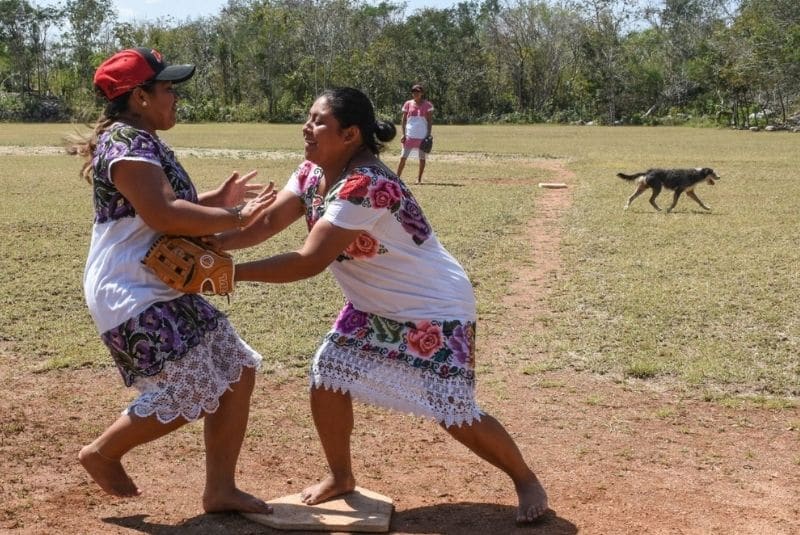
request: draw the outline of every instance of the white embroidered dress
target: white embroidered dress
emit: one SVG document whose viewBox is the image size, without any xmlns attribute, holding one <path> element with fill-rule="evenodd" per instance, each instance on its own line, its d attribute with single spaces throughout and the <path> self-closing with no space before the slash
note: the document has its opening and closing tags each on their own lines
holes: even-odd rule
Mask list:
<svg viewBox="0 0 800 535">
<path fill-rule="evenodd" d="M 410 191 L 391 171 L 380 165 L 358 167 L 331 189 L 323 200 L 316 194 L 322 169 L 306 161 L 295 172 L 285 188 L 303 200 L 309 229 L 321 218 L 338 227 L 365 231 L 329 267 L 346 297 L 346 304 L 315 355 L 311 371 L 311 384 L 350 393 L 355 398 L 396 410 L 431 417 L 447 425 L 469 424 L 482 414 L 474 399 L 474 344 L 476 311 L 472 286 L 462 267 L 439 242 Z"/>
</svg>

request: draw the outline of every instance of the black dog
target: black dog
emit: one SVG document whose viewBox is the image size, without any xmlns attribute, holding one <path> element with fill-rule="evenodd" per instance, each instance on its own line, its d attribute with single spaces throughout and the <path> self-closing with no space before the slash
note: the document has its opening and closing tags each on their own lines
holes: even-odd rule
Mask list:
<svg viewBox="0 0 800 535">
<path fill-rule="evenodd" d="M 719 176 L 710 168 L 698 168 L 694 169 L 652 169 L 630 175 L 617 173 L 618 177 L 630 181 L 636 180 L 637 188 L 627 201 L 624 208 L 628 209 L 632 201 L 650 187 L 653 191 L 649 200 L 650 204 L 658 210 L 661 210 L 654 200 L 660 193 L 663 187 L 674 191 L 673 204 L 667 209 L 668 213 L 675 207 L 681 194 L 684 192 L 706 210 L 711 210 L 697 196 L 694 192 L 694 187 L 704 181 L 710 185 L 714 185 Z"/>
</svg>

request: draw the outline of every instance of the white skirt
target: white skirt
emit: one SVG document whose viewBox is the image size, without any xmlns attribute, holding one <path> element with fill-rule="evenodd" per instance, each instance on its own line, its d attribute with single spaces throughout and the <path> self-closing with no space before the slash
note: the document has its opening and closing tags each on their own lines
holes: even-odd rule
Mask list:
<svg viewBox="0 0 800 535">
<path fill-rule="evenodd" d="M 482 413 L 474 398 L 474 383 L 461 376 L 443 377 L 420 368 L 414 368 L 404 362 L 387 358 L 351 347 L 344 347 L 337 345 L 326 338 L 315 354 L 310 371 L 311 388 L 319 387 L 350 394 L 354 399 L 400 412 L 431 418 L 448 427 L 452 425 L 469 425 L 474 421 L 480 421 Z"/>
<path fill-rule="evenodd" d="M 241 339 L 226 318 L 220 318 L 218 328 L 206 334 L 203 342 L 194 347 L 179 359 L 166 361 L 161 372 L 152 376 L 137 376 L 132 385 L 141 393 L 122 414 L 133 414 L 143 418 L 155 415 L 160 423 L 168 423 L 180 417 L 192 422 L 205 414 L 215 412 L 219 406 L 219 398 L 230 389 L 230 385 L 239 381 L 244 367 L 260 369 L 262 356 Z"/>
</svg>

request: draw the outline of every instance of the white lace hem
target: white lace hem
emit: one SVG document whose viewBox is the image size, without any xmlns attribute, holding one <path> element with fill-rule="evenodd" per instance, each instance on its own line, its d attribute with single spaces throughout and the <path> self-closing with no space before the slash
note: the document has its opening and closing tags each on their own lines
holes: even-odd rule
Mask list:
<svg viewBox="0 0 800 535">
<path fill-rule="evenodd" d="M 460 376 L 445 378 L 398 361 L 349 348 L 338 347 L 326 340 L 315 354 L 310 373 L 310 387 L 319 387 L 350 394 L 354 399 L 404 413 L 431 418 L 446 426 L 457 425 L 469 425 L 474 421 L 480 421 L 482 413 L 474 398 L 474 384 Z"/>
<path fill-rule="evenodd" d="M 180 417 L 190 421 L 196 420 L 206 413 L 213 413 L 218 409 L 220 397 L 230 389 L 230 385 L 240 381 L 243 367 L 260 369 L 262 356 L 243 341 L 226 319 L 220 317 L 218 330 L 207 333 L 203 342 L 189 351 L 181 359 L 166 362 L 161 372 L 153 376 L 137 377 L 132 386 L 142 393 L 122 413 L 131 414 L 144 418 L 155 415 L 160 423 L 168 423 Z"/>
</svg>

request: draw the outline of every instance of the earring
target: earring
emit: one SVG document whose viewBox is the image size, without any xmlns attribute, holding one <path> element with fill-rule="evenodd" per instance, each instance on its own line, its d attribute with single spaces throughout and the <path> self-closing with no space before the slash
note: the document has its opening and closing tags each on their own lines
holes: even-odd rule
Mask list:
<svg viewBox="0 0 800 535">
<path fill-rule="evenodd" d="M 143 107 L 147 107 L 148 105 L 147 101 L 142 101 L 142 105 Z"/>
</svg>

